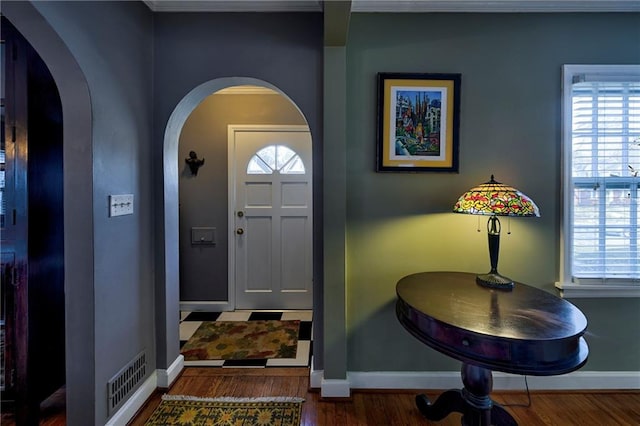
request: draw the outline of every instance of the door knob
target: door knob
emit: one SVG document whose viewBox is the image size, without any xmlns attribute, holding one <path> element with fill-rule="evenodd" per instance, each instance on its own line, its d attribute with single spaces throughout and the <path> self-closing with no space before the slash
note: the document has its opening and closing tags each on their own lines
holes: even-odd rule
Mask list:
<svg viewBox="0 0 640 426">
<path fill-rule="evenodd" d="M 236 231 L 236 232 L 238 235 L 242 235 L 244 232 L 243 228 L 238 228 Z"/>
</svg>

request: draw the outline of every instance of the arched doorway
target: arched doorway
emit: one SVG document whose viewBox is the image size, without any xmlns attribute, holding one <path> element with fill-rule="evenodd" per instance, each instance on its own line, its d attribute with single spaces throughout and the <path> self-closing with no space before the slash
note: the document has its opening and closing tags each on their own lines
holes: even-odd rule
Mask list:
<svg viewBox="0 0 640 426">
<path fill-rule="evenodd" d="M 72 424 L 93 424 L 95 379 L 94 312 L 93 243 L 92 211 L 93 203 L 92 179 L 87 179 L 92 173 L 92 162 L 86 160 L 92 156 L 92 132 L 91 105 L 85 76 L 68 48 L 58 35 L 29 2 L 11 2 L 3 5 L 3 13 L 37 51 L 51 73 L 60 95 L 64 120 L 63 133 L 63 150 L 64 166 L 63 170 L 64 248 L 64 276 L 66 321 L 65 328 L 66 379 L 67 423 Z"/>
<path fill-rule="evenodd" d="M 179 314 L 177 304 L 172 307 L 169 298 L 179 301 L 180 266 L 179 261 L 180 252 L 179 217 L 179 185 L 180 167 L 184 162 L 179 152 L 180 135 L 187 120 L 191 114 L 206 98 L 222 89 L 235 86 L 254 86 L 265 87 L 275 91 L 293 103 L 281 90 L 271 84 L 261 80 L 245 77 L 231 77 L 218 79 L 209 81 L 195 88 L 180 101 L 169 118 L 165 131 L 163 150 L 163 157 L 164 251 L 164 294 L 160 296 L 166 301 L 167 314 L 164 320 L 167 331 L 165 344 L 167 349 L 167 362 L 179 358 L 178 337 L 177 325 L 175 321 Z"/>
<path fill-rule="evenodd" d="M 39 403 L 63 387 L 65 379 L 64 344 L 64 269 L 62 173 L 62 108 L 57 87 L 45 64 L 32 47 L 7 19 L 2 16 L 3 70 L 3 106 L 2 115 L 3 131 L 0 150 L 1 164 L 0 246 L 2 250 L 2 304 L 0 308 L 3 340 L 2 387 L 3 401 L 13 401 L 18 423 L 35 421 L 38 417 Z"/>
</svg>

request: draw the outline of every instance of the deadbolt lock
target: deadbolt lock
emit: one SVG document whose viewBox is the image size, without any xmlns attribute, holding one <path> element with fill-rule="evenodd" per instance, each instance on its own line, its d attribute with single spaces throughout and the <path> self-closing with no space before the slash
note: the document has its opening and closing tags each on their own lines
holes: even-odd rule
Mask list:
<svg viewBox="0 0 640 426">
<path fill-rule="evenodd" d="M 243 228 L 238 228 L 236 231 L 236 232 L 238 235 L 242 235 L 244 232 Z"/>
<path fill-rule="evenodd" d="M 241 217 L 245 216 L 244 215 L 243 211 L 238 211 L 237 214 L 237 216 L 241 218 Z"/>
</svg>

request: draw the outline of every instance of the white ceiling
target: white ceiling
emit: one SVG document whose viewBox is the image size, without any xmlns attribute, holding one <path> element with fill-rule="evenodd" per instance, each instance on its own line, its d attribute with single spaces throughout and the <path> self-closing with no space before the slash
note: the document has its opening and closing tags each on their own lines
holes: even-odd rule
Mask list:
<svg viewBox="0 0 640 426">
<path fill-rule="evenodd" d="M 351 12 L 534 12 L 640 12 L 640 0 L 352 0 Z M 156 12 L 321 12 L 323 1 L 319 0 L 144 0 L 150 9 Z"/>
</svg>

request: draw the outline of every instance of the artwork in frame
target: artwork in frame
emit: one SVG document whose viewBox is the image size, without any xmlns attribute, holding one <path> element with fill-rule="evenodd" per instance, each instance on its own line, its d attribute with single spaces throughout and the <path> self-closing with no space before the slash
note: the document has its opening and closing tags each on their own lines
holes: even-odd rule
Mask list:
<svg viewBox="0 0 640 426">
<path fill-rule="evenodd" d="M 378 120 L 377 143 L 377 172 L 458 172 L 459 120 L 461 74 L 411 73 L 378 73 Z"/>
</svg>

